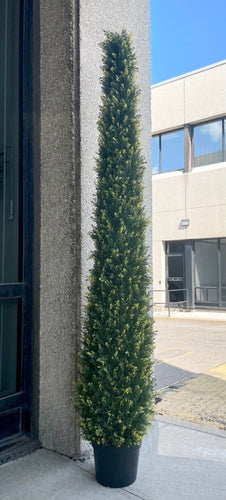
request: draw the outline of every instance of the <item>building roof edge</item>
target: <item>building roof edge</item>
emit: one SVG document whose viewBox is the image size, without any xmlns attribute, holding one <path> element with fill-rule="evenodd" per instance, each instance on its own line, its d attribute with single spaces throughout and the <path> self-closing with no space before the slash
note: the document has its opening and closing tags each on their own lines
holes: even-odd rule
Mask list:
<svg viewBox="0 0 226 500">
<path fill-rule="evenodd" d="M 190 72 L 172 78 L 155 84 L 153 85 L 151 85 L 151 89 L 153 89 L 160 86 L 165 85 L 172 82 L 182 79 L 183 79 L 189 76 L 205 71 L 213 68 L 219 66 L 226 64 L 226 59 L 225 59 L 221 61 L 220 62 L 209 65 Z"/>
</svg>

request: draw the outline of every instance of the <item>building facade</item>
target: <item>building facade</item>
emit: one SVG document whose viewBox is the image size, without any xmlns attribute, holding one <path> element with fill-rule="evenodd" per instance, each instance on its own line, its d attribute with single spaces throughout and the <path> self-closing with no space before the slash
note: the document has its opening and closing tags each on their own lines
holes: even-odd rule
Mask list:
<svg viewBox="0 0 226 500">
<path fill-rule="evenodd" d="M 148 0 L 0 0 L 0 266 L 0 462 L 18 456 L 40 445 L 72 457 L 80 456 L 80 435 L 74 403 L 82 320 L 92 246 L 89 234 L 92 222 L 92 202 L 95 191 L 95 157 L 98 145 L 97 123 L 99 112 L 101 88 L 100 84 L 102 57 L 100 45 L 106 31 L 119 32 L 124 28 L 133 35 L 133 42 L 138 61 L 138 84 L 141 90 L 139 111 L 142 118 L 142 145 L 147 164 L 145 184 L 151 185 L 150 150 L 151 120 L 150 113 L 150 32 Z M 151 212 L 150 193 L 146 194 L 147 213 Z M 150 230 L 147 237 L 150 245 Z"/>
<path fill-rule="evenodd" d="M 226 60 L 219 63 L 156 85 L 152 86 L 152 157 L 153 179 L 153 273 L 154 303 L 164 303 L 169 299 L 171 303 L 189 301 L 189 307 L 226 308 L 226 129 Z"/>
</svg>

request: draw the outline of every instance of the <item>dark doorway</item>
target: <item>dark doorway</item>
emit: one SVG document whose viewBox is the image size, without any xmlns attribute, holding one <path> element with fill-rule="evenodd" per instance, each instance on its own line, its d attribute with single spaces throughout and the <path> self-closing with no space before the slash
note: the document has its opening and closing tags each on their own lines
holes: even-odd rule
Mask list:
<svg viewBox="0 0 226 500">
<path fill-rule="evenodd" d="M 0 0 L 0 7 L 0 165 L 0 451 L 5 442 L 25 434 L 29 435 L 30 429 L 31 395 L 30 379 L 31 359 L 30 352 L 32 316 L 32 254 L 31 250 L 32 228 L 32 207 L 28 204 L 27 189 L 29 183 L 30 192 L 33 186 L 28 178 L 25 158 L 24 145 L 24 100 L 23 79 L 24 75 L 23 64 L 24 42 L 24 2 L 17 0 Z"/>
<path fill-rule="evenodd" d="M 185 300 L 185 292 L 183 291 L 185 287 L 185 274 L 184 267 L 185 269 L 184 256 L 184 242 L 170 242 L 166 243 L 167 273 L 167 287 L 169 295 L 169 300 L 171 303 L 182 302 Z"/>
</svg>

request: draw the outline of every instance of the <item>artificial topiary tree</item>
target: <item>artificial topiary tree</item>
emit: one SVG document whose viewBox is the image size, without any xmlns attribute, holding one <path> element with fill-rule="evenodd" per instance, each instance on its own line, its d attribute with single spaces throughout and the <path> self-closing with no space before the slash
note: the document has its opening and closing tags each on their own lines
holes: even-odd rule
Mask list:
<svg viewBox="0 0 226 500">
<path fill-rule="evenodd" d="M 145 235 L 147 223 L 143 206 L 143 188 L 142 181 L 144 166 L 139 137 L 140 127 L 137 111 L 138 89 L 135 82 L 136 62 L 130 36 L 123 30 L 120 34 L 108 32 L 102 46 L 103 54 L 102 103 L 98 125 L 99 133 L 99 147 L 97 163 L 97 191 L 95 203 L 95 224 L 92 234 L 95 247 L 93 254 L 94 265 L 91 272 L 85 323 L 84 343 L 81 355 L 80 378 L 78 389 L 78 403 L 81 415 L 81 425 L 85 437 L 93 443 L 109 446 L 126 447 L 139 444 L 153 417 L 154 399 L 155 395 L 152 363 L 153 337 L 149 292 L 150 280 L 145 242 Z"/>
</svg>

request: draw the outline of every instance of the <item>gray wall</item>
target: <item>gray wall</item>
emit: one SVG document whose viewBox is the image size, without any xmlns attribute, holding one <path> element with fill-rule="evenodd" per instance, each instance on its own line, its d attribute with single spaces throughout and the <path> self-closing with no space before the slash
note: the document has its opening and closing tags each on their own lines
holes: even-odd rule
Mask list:
<svg viewBox="0 0 226 500">
<path fill-rule="evenodd" d="M 76 72 L 78 48 L 76 40 L 76 13 L 71 0 L 40 0 L 40 9 L 41 69 L 40 67 L 41 121 L 41 251 L 40 276 L 40 406 L 39 437 L 45 447 L 73 456 L 77 450 L 77 429 L 75 423 L 75 412 L 73 398 L 73 383 L 76 377 L 76 346 L 79 317 L 77 313 L 80 299 L 79 271 L 77 267 L 79 247 L 76 240 L 79 236 L 79 195 L 77 191 L 77 172 L 79 152 L 76 148 L 78 133 L 75 113 L 77 85 Z"/>
<path fill-rule="evenodd" d="M 140 111 L 142 118 L 142 135 L 143 153 L 147 162 L 147 167 L 145 179 L 147 212 L 151 214 L 150 125 L 150 53 L 149 0 L 81 0 L 80 5 L 80 49 L 78 37 L 78 17 L 77 2 L 72 0 L 40 0 L 41 6 L 40 16 L 41 34 L 41 69 L 40 73 L 41 93 L 41 195 L 40 332 L 40 439 L 45 447 L 70 455 L 76 455 L 78 451 L 78 433 L 73 402 L 73 382 L 76 377 L 76 350 L 80 335 L 80 303 L 84 304 L 90 260 L 91 242 L 88 233 L 91 227 L 92 203 L 95 182 L 94 159 L 97 148 L 97 123 L 100 99 L 101 51 L 99 43 L 104 38 L 104 30 L 120 31 L 124 27 L 132 33 L 139 66 L 138 83 L 141 89 Z M 149 229 L 148 244 L 151 245 L 151 233 Z M 78 74 L 80 72 L 80 89 Z M 80 289 L 82 283 L 82 294 Z"/>
<path fill-rule="evenodd" d="M 81 155 L 82 169 L 81 176 L 82 204 L 82 293 L 83 300 L 86 292 L 86 278 L 91 262 L 87 260 L 90 253 L 90 240 L 88 232 L 91 228 L 91 221 L 92 205 L 90 201 L 93 197 L 95 177 L 94 166 L 94 158 L 97 151 L 97 129 L 96 125 L 99 113 L 100 95 L 100 83 L 102 56 L 99 44 L 104 38 L 104 31 L 120 31 L 124 28 L 133 35 L 133 40 L 139 69 L 137 82 L 141 90 L 139 111 L 141 115 L 143 153 L 146 160 L 147 166 L 144 183 L 146 188 L 145 193 L 147 210 L 149 217 L 151 213 L 151 134 L 150 111 L 150 33 L 149 0 L 82 0 L 80 8 L 81 80 Z M 151 227 L 149 227 L 147 239 L 151 254 Z"/>
</svg>

